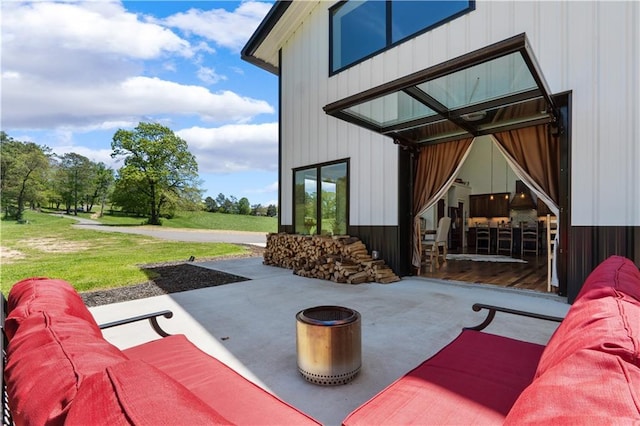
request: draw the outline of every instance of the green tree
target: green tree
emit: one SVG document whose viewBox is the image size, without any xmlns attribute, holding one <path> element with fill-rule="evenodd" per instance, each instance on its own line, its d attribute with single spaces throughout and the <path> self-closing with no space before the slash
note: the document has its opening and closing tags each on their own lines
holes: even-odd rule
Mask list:
<svg viewBox="0 0 640 426">
<path fill-rule="evenodd" d="M 204 201 L 206 211 L 211 212 L 216 212 L 218 209 L 218 205 L 216 201 L 212 197 L 208 196 Z"/>
<path fill-rule="evenodd" d="M 142 122 L 132 131 L 120 129 L 114 134 L 111 146 L 113 151 L 111 156 L 124 158 L 124 165 L 119 172 L 120 178 L 127 179 L 116 186 L 116 191 L 123 190 L 123 184 L 132 183 L 145 195 L 148 207 L 150 224 L 159 225 L 163 209 L 174 203 L 185 200 L 192 201 L 196 193 L 200 195 L 197 163 L 194 156 L 189 152 L 186 141 L 177 136 L 168 128 L 157 123 L 146 123 Z"/>
<path fill-rule="evenodd" d="M 113 193 L 111 195 L 111 203 L 121 208 L 123 212 L 133 214 L 140 216 L 149 216 L 149 198 L 147 194 L 143 192 L 145 184 L 140 174 L 133 173 L 131 169 L 122 168 L 115 181 Z"/>
<path fill-rule="evenodd" d="M 222 211 L 224 205 L 227 200 L 226 196 L 222 193 L 219 193 L 215 200 L 216 203 L 219 211 L 223 212 L 225 211 Z"/>
<path fill-rule="evenodd" d="M 73 212 L 77 216 L 78 205 L 83 205 L 87 194 L 90 190 L 93 177 L 94 165 L 88 158 L 76 153 L 68 153 L 59 157 L 59 169 L 58 176 L 59 190 L 66 208 L 67 215 Z"/>
<path fill-rule="evenodd" d="M 249 201 L 245 196 L 238 201 L 237 206 L 237 210 L 238 214 L 243 215 L 250 215 L 251 213 L 251 206 Z"/>
<path fill-rule="evenodd" d="M 38 145 L 32 142 L 21 142 L 10 137 L 4 132 L 0 132 L 0 201 L 6 216 L 14 218 L 18 221 L 22 220 L 26 203 L 30 202 L 35 205 L 44 197 L 44 191 L 47 174 L 49 167 L 49 148 Z"/>
<path fill-rule="evenodd" d="M 266 216 L 267 214 L 267 207 L 265 207 L 260 204 L 256 204 L 251 206 L 251 215 L 256 216 Z"/>
<path fill-rule="evenodd" d="M 100 216 L 102 216 L 106 202 L 113 188 L 114 180 L 114 174 L 113 170 L 107 167 L 104 163 L 101 162 L 94 165 L 93 172 L 93 193 L 91 197 L 91 204 L 87 210 L 91 211 L 92 205 L 99 201 L 100 204 Z"/>
<path fill-rule="evenodd" d="M 278 213 L 276 205 L 270 204 L 267 208 L 267 216 L 272 217 L 276 217 Z"/>
</svg>

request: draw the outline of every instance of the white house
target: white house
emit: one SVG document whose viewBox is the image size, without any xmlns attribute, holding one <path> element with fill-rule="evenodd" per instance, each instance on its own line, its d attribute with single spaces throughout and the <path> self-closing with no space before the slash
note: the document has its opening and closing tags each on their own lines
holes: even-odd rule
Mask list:
<svg viewBox="0 0 640 426">
<path fill-rule="evenodd" d="M 586 277 L 596 264 L 613 253 L 623 255 L 640 262 L 640 2 L 550 1 L 351 1 L 278 1 L 241 52 L 244 59 L 279 76 L 279 230 L 283 232 L 346 234 L 358 236 L 372 249 L 377 250 L 399 275 L 414 274 L 421 226 L 435 219 L 430 209 L 442 198 L 454 209 L 457 198 L 450 189 L 461 190 L 462 246 L 472 225 L 468 195 L 502 193 L 511 200 L 517 197 L 515 183 L 520 180 L 559 220 L 559 249 L 556 254 L 559 292 L 572 302 Z M 471 174 L 476 179 L 467 192 L 464 183 Z"/>
</svg>

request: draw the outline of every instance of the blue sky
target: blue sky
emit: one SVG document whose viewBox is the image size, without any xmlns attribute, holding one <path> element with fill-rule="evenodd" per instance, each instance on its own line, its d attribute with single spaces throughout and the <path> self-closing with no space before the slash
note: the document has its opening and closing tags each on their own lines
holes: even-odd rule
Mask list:
<svg viewBox="0 0 640 426">
<path fill-rule="evenodd" d="M 161 122 L 186 141 L 197 160 L 205 194 L 214 198 L 220 193 L 238 198 L 247 197 L 252 204 L 277 204 L 277 77 L 240 59 L 241 49 L 272 6 L 272 2 L 250 1 L 102 1 L 24 2 L 3 0 L 1 4 L 1 129 L 15 139 L 47 145 L 58 155 L 74 152 L 104 163 L 117 170 L 121 165 L 110 158 L 112 136 L 119 128 L 132 129 L 141 121 Z"/>
</svg>

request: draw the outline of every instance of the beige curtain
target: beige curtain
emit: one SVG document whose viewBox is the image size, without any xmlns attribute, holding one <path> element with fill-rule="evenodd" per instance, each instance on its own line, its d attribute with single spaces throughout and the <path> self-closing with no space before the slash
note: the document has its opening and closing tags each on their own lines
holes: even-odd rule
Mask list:
<svg viewBox="0 0 640 426">
<path fill-rule="evenodd" d="M 423 146 L 419 153 L 415 170 L 413 200 L 414 230 L 412 264 L 420 274 L 422 251 L 421 240 L 420 215 L 440 198 L 452 183 L 470 149 L 473 139 L 469 138 L 446 143 Z"/>
<path fill-rule="evenodd" d="M 536 195 L 541 198 L 555 215 L 560 227 L 559 206 L 560 146 L 559 138 L 550 135 L 549 125 L 541 125 L 493 134 L 493 139 L 518 177 L 529 186 Z M 552 260 L 553 264 L 551 282 L 553 286 L 558 286 L 557 265 L 557 255 L 559 244 L 559 234 L 556 234 L 555 248 Z"/>
<path fill-rule="evenodd" d="M 559 187 L 560 153 L 559 138 L 549 136 L 549 125 L 541 125 L 497 133 L 493 135 L 499 144 L 518 165 L 528 177 L 538 188 L 538 192 L 543 192 L 557 208 L 559 204 Z"/>
</svg>

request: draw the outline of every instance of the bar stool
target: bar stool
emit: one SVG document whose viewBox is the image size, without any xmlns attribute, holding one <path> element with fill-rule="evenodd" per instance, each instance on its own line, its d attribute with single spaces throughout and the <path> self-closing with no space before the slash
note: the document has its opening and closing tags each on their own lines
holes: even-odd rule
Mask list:
<svg viewBox="0 0 640 426">
<path fill-rule="evenodd" d="M 526 253 L 534 253 L 537 257 L 539 253 L 538 236 L 538 222 L 521 222 L 521 254 L 523 255 Z"/>
<path fill-rule="evenodd" d="M 513 237 L 512 228 L 510 222 L 508 223 L 498 225 L 497 234 L 497 253 L 500 254 L 500 252 L 508 252 L 509 256 L 512 256 L 513 242 Z"/>
<path fill-rule="evenodd" d="M 485 250 L 488 254 L 490 251 L 490 229 L 488 224 L 481 224 L 476 222 L 476 253 L 479 253 L 479 250 Z M 484 242 L 487 244 L 480 244 L 480 242 Z"/>
</svg>

